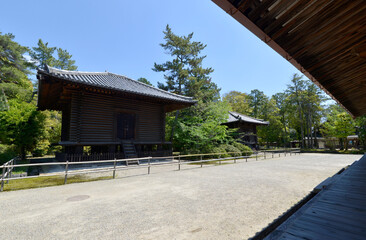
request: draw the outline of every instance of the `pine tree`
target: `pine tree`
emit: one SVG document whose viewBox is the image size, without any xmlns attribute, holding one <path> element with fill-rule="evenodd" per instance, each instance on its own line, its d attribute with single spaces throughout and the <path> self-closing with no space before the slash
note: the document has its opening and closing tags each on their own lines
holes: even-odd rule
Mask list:
<svg viewBox="0 0 366 240">
<path fill-rule="evenodd" d="M 200 42 L 192 41 L 193 33 L 191 33 L 186 36 L 179 36 L 173 33 L 168 24 L 164 32 L 165 43 L 160 44 L 163 48 L 173 59 L 161 64 L 154 63 L 154 67 L 153 70 L 157 72 L 165 72 L 164 77 L 166 80 L 166 84 L 158 82 L 158 87 L 165 90 L 175 93 L 193 97 L 206 102 L 219 99 L 219 90 L 216 84 L 212 82 L 209 74 L 213 72 L 213 68 L 206 68 L 202 67 L 202 62 L 207 56 L 201 56 L 201 51 L 207 46 Z"/>
<path fill-rule="evenodd" d="M 77 70 L 77 66 L 75 64 L 75 60 L 71 60 L 72 56 L 68 51 L 61 48 L 54 47 L 50 47 L 48 46 L 48 42 L 44 43 L 42 39 L 39 39 L 37 46 L 32 48 L 31 54 L 30 54 L 34 61 L 37 62 L 37 67 L 42 68 L 46 65 L 64 70 Z M 55 58 L 55 52 L 57 49 L 57 58 Z"/>
<path fill-rule="evenodd" d="M 141 77 L 136 80 L 140 82 L 141 82 L 150 86 L 153 86 L 153 84 L 145 78 Z"/>
<path fill-rule="evenodd" d="M 213 146 L 216 142 L 225 141 L 228 137 L 228 132 L 225 126 L 219 125 L 227 115 L 228 107 L 218 101 L 220 97 L 219 93 L 220 89 L 212 81 L 210 75 L 214 70 L 211 68 L 203 68 L 202 63 L 206 56 L 201 55 L 201 51 L 207 46 L 203 43 L 192 40 L 193 32 L 185 36 L 179 36 L 173 33 L 168 24 L 163 32 L 165 42 L 159 45 L 173 58 L 161 64 L 154 63 L 153 71 L 160 72 L 164 72 L 164 76 L 166 83 L 158 83 L 159 88 L 178 94 L 192 97 L 197 100 L 197 104 L 188 109 L 183 110 L 180 118 L 177 110 L 174 117 L 171 113 L 167 117 L 167 126 L 171 133 L 169 140 L 172 141 L 174 136 L 175 141 L 174 145 L 177 150 L 185 150 L 188 148 L 200 150 L 207 149 Z M 212 142 L 208 141 L 211 137 Z M 176 132 L 174 128 L 178 128 Z"/>
<path fill-rule="evenodd" d="M 38 67 L 42 68 L 46 65 L 53 67 L 56 64 L 56 60 L 53 55 L 57 48 L 55 47 L 48 47 L 48 42 L 45 43 L 41 40 L 43 39 L 39 39 L 37 46 L 32 48 L 33 50 L 30 55 L 37 63 L 37 65 Z"/>
<path fill-rule="evenodd" d="M 75 64 L 75 60 L 71 60 L 72 56 L 67 50 L 64 50 L 60 48 L 57 49 L 58 57 L 58 58 L 55 63 L 54 67 L 65 70 L 69 70 L 73 71 L 77 70 L 78 67 Z"/>
</svg>

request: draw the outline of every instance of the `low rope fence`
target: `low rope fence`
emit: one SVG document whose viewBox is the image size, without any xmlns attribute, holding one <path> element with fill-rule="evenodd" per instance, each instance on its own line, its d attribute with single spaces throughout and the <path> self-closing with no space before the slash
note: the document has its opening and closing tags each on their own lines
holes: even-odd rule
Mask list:
<svg viewBox="0 0 366 240">
<path fill-rule="evenodd" d="M 273 150 L 268 150 L 256 151 L 251 155 L 247 152 L 232 152 L 218 153 L 196 154 L 161 157 L 148 157 L 138 158 L 120 159 L 92 161 L 67 162 L 54 162 L 40 163 L 20 164 L 16 164 L 17 157 L 0 166 L 2 171 L 1 180 L 1 186 L 0 191 L 2 192 L 4 188 L 4 184 L 9 183 L 9 180 L 25 179 L 49 176 L 60 176 L 64 177 L 64 184 L 67 184 L 68 176 L 73 175 L 106 172 L 112 172 L 113 180 L 116 176 L 116 172 L 122 170 L 147 168 L 147 174 L 151 174 L 151 168 L 156 166 L 171 165 L 177 165 L 177 170 L 181 170 L 181 166 L 187 164 L 199 164 L 202 169 L 204 163 L 214 162 L 218 162 L 218 165 L 221 165 L 223 161 L 233 161 L 233 163 L 237 163 L 237 161 L 243 159 L 247 162 L 249 157 L 255 159 L 256 161 L 260 159 L 274 158 L 278 154 L 279 158 L 283 153 L 283 156 L 300 154 L 300 148 L 291 148 L 293 149 Z M 64 171 L 44 174 L 45 175 L 26 176 L 12 177 L 12 171 L 18 167 L 31 167 L 54 166 L 57 165 L 64 166 Z M 87 168 L 76 170 L 69 169 L 72 166 L 80 165 L 82 166 L 88 164 L 97 164 L 95 163 L 102 164 L 103 163 L 110 164 L 110 166 Z M 222 157 L 230 154 L 234 156 Z M 137 163 L 137 165 L 131 165 L 131 163 Z M 209 156 L 216 157 L 207 159 Z M 118 166 L 119 163 L 125 165 L 121 166 Z M 162 162 L 162 160 L 169 160 L 166 162 Z"/>
</svg>

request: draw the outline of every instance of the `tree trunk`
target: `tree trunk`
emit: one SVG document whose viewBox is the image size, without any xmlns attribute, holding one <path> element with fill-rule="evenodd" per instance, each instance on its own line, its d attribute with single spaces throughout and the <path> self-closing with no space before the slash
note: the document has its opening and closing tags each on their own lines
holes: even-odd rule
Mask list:
<svg viewBox="0 0 366 240">
<path fill-rule="evenodd" d="M 24 162 L 26 159 L 26 151 L 24 146 L 22 146 L 21 149 L 21 160 Z"/>
<path fill-rule="evenodd" d="M 315 124 L 314 129 L 314 143 L 317 149 L 318 147 L 319 149 L 319 146 L 317 138 L 317 134 L 316 133 L 318 128 Z"/>
<path fill-rule="evenodd" d="M 302 142 L 301 147 L 303 148 L 305 147 L 304 134 L 304 127 L 303 125 L 304 123 L 301 112 L 299 115 L 300 119 L 301 123 L 300 121 L 301 135 L 301 144 Z"/>
</svg>

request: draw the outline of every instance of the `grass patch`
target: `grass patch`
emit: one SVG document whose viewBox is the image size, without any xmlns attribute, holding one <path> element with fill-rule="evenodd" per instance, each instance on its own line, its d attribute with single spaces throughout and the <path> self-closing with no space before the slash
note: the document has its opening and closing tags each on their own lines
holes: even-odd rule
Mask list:
<svg viewBox="0 0 366 240">
<path fill-rule="evenodd" d="M 12 191 L 26 189 L 45 187 L 61 185 L 65 184 L 64 183 L 64 177 L 62 176 L 43 176 L 41 177 L 25 179 L 10 180 L 8 184 L 4 183 L 4 191 Z M 112 179 L 112 176 L 107 176 L 91 178 L 85 176 L 79 175 L 72 175 L 74 176 L 69 176 L 67 179 L 67 184 L 72 183 L 77 183 L 95 181 L 101 180 Z"/>
</svg>

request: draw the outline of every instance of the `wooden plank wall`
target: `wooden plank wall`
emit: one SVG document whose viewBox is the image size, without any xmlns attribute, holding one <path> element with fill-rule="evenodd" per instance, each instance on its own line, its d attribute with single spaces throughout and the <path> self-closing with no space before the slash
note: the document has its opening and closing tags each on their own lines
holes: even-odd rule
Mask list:
<svg viewBox="0 0 366 240">
<path fill-rule="evenodd" d="M 116 117 L 119 112 L 135 114 L 136 118 L 136 132 L 135 141 L 160 141 L 164 140 L 164 135 L 165 127 L 164 123 L 165 115 L 163 105 L 155 103 L 147 102 L 125 98 L 121 96 L 115 96 L 86 92 L 74 91 L 72 94 L 71 106 L 70 129 L 70 141 L 75 142 L 107 142 L 116 141 Z"/>
</svg>

